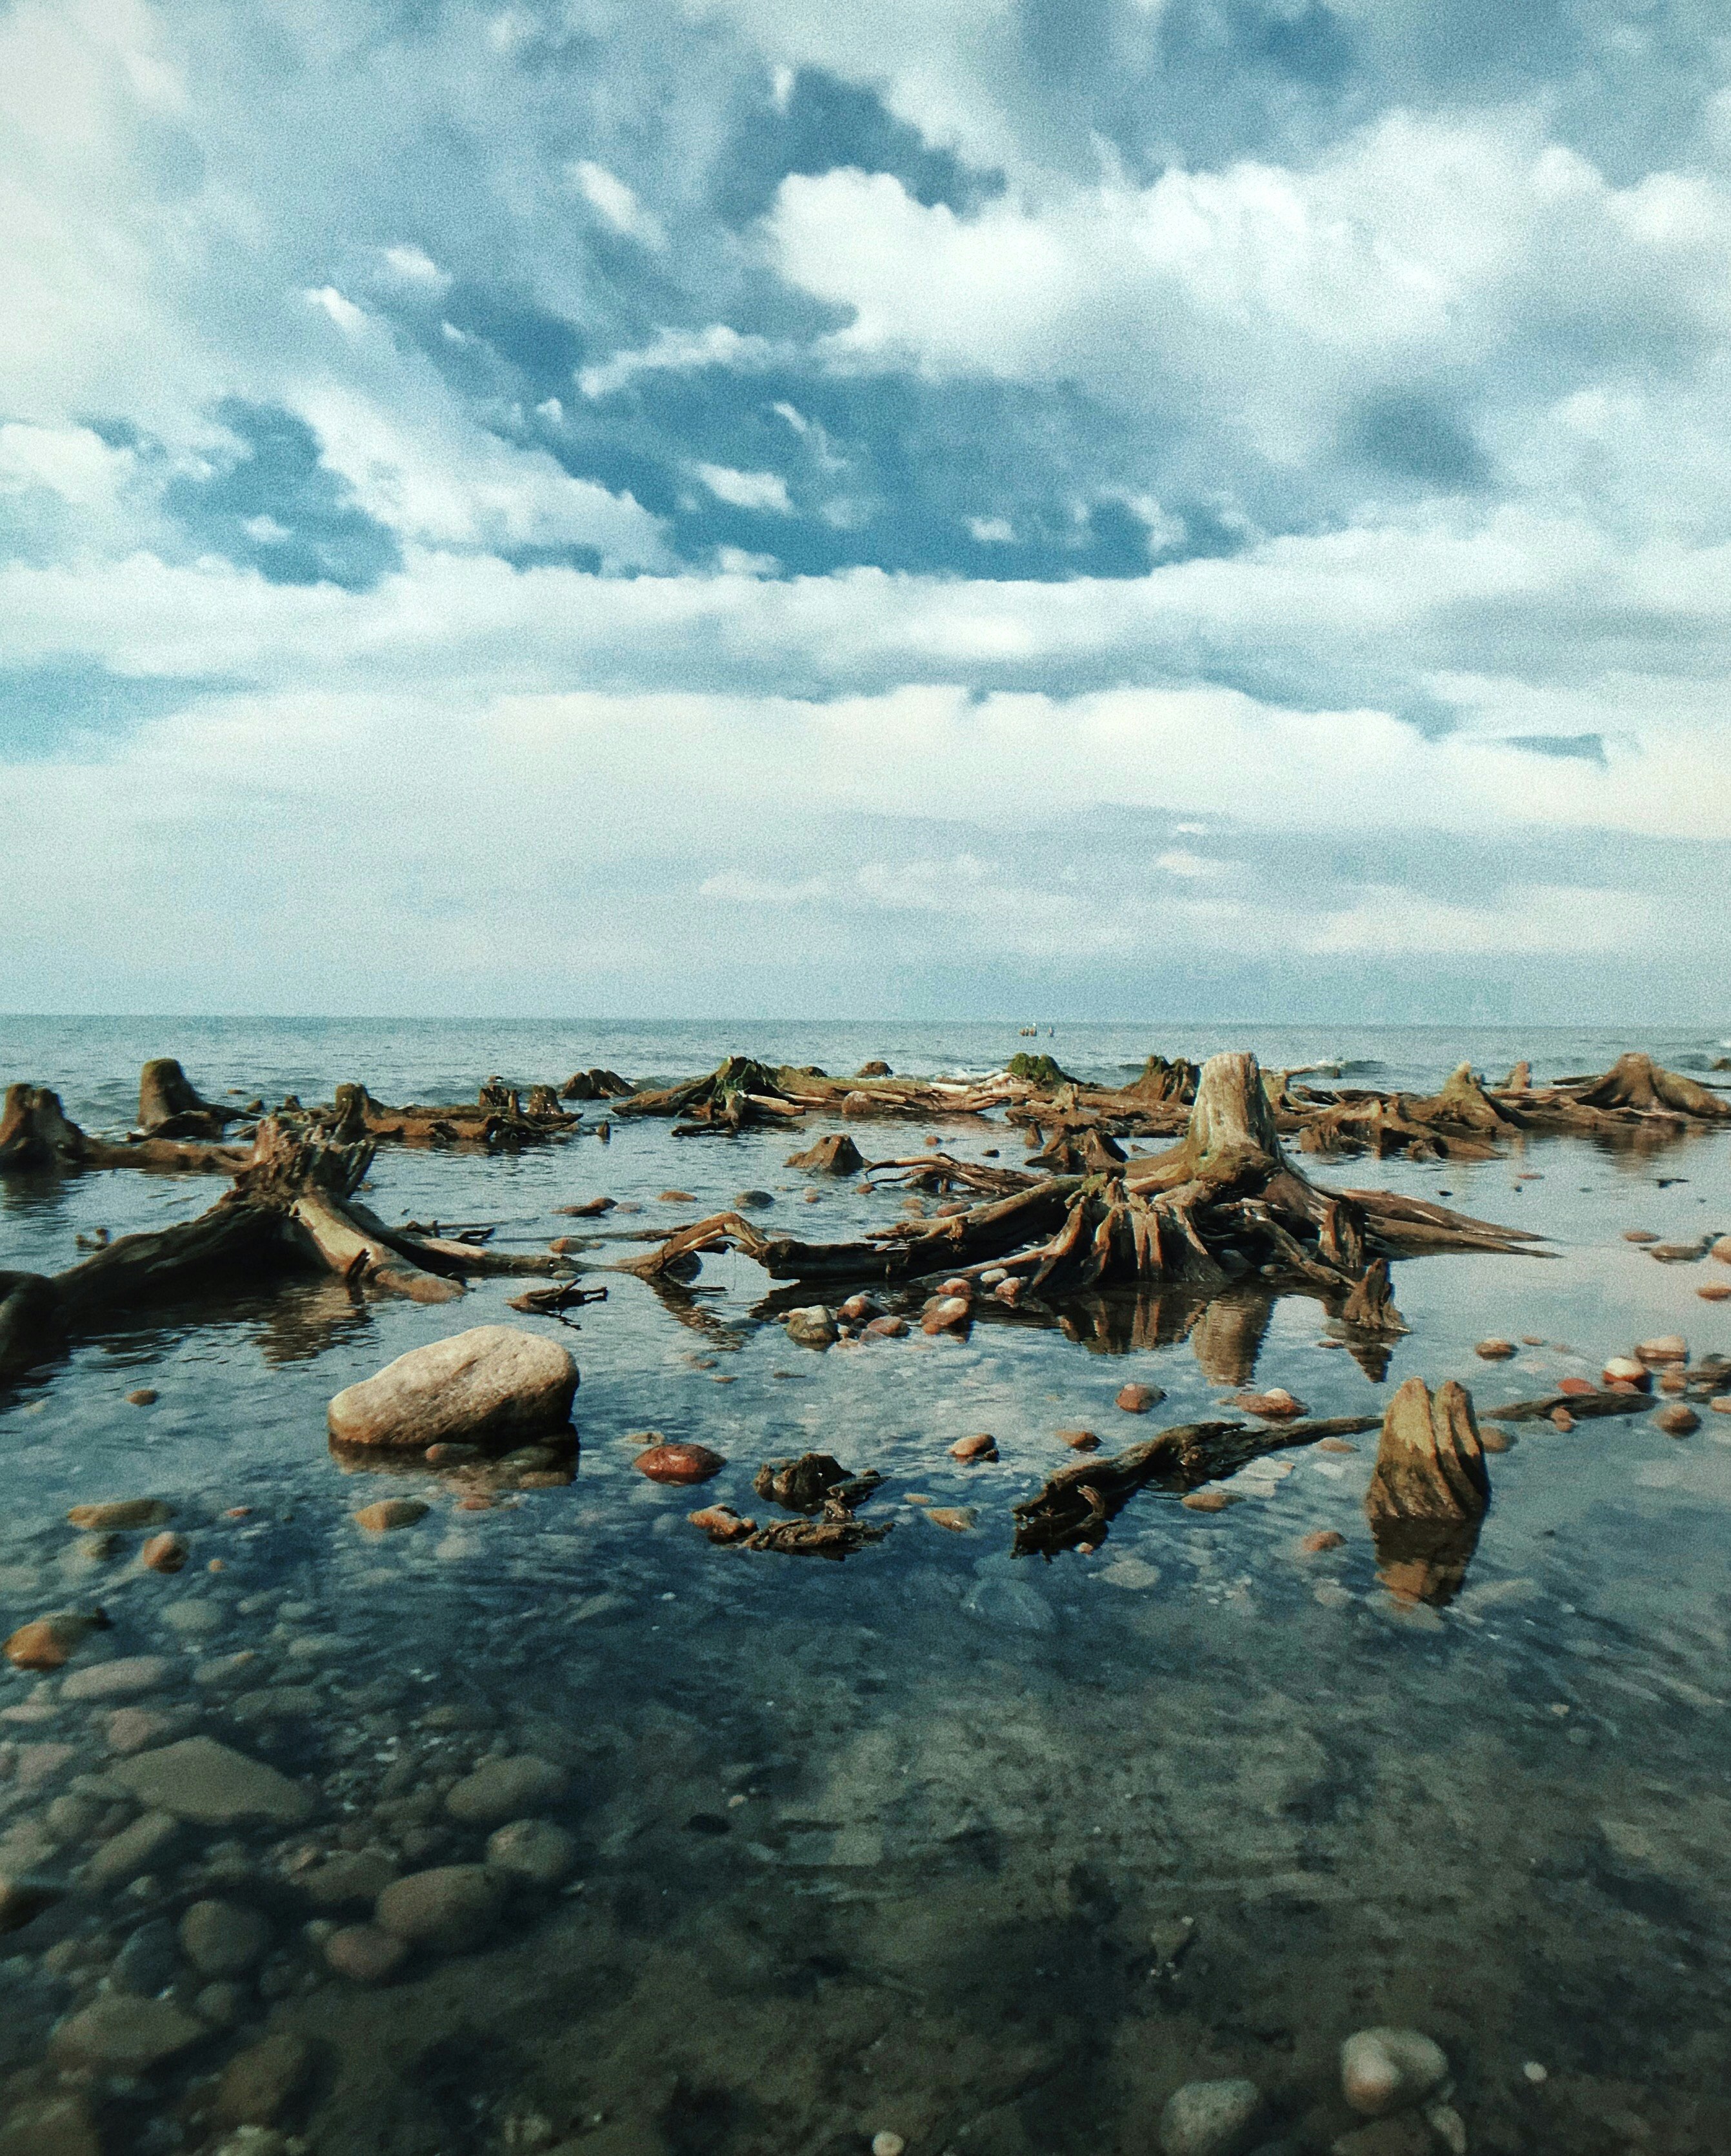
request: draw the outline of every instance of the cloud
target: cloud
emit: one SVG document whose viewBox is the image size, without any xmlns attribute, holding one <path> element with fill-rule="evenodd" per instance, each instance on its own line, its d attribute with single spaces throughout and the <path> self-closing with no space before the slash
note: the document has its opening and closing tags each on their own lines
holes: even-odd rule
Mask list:
<svg viewBox="0 0 1731 2156">
<path fill-rule="evenodd" d="M 784 996 L 816 966 L 836 998 L 1096 998 L 1315 997 L 1366 1013 L 1554 1000 L 1705 1006 L 1721 993 L 1731 599 L 1731 59 L 1710 9 L 1610 18 L 1554 0 L 1500 13 L 1472 0 L 644 0 L 395 6 L 285 0 L 265 18 L 202 0 L 22 0 L 0 15 L 0 791 L 8 804 L 3 1000 L 304 996 L 454 998 Z M 552 882 L 589 907 L 551 985 L 516 957 L 515 922 Z M 172 916 L 196 963 L 112 951 L 101 906 Z M 376 971 L 316 863 L 335 844 L 383 921 Z"/>
</svg>

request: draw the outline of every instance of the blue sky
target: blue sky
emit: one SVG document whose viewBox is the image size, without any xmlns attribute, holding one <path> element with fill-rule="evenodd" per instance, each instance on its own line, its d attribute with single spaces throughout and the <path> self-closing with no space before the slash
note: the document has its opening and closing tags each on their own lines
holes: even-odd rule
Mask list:
<svg viewBox="0 0 1731 2156">
<path fill-rule="evenodd" d="M 1731 40 L 1701 0 L 642 0 L 506 3 L 13 0 L 0 14 L 0 1008 L 509 1013 L 1727 1019 L 1731 916 Z"/>
</svg>

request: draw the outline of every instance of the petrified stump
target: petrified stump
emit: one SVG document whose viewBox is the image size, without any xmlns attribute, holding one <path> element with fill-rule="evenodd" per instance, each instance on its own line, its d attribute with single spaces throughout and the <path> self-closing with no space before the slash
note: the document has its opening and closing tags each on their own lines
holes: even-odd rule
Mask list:
<svg viewBox="0 0 1731 2156">
<path fill-rule="evenodd" d="M 228 1122 L 239 1119 L 239 1111 L 206 1101 L 197 1092 L 177 1060 L 160 1057 L 146 1062 L 141 1075 L 137 1126 L 146 1137 L 220 1139 Z"/>
<path fill-rule="evenodd" d="M 1365 1507 L 1376 1549 L 1379 1577 L 1390 1593 L 1405 1600 L 1446 1604 L 1457 1592 L 1474 1551 L 1491 1486 L 1470 1394 L 1455 1381 L 1446 1382 L 1434 1396 L 1416 1376 L 1403 1383 L 1387 1409 Z"/>
<path fill-rule="evenodd" d="M 840 1177 L 860 1173 L 866 1163 L 852 1138 L 845 1133 L 835 1133 L 816 1141 L 812 1146 L 788 1158 L 787 1166 L 808 1172 L 824 1173 Z"/>
</svg>

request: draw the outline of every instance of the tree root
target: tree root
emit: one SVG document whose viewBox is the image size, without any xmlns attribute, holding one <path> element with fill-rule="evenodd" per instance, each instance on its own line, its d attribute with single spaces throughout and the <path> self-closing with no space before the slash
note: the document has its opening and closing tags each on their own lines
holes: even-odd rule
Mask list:
<svg viewBox="0 0 1731 2156">
<path fill-rule="evenodd" d="M 1097 1548 L 1106 1537 L 1112 1521 L 1138 1491 L 1153 1486 L 1175 1496 L 1234 1473 L 1254 1457 L 1330 1437 L 1359 1434 L 1378 1426 L 1375 1416 L 1309 1419 L 1273 1427 L 1225 1421 L 1173 1426 L 1114 1456 L 1090 1459 L 1053 1475 L 1035 1496 L 1014 1507 L 1013 1556 L 1041 1555 L 1050 1559 L 1066 1548 Z"/>
</svg>

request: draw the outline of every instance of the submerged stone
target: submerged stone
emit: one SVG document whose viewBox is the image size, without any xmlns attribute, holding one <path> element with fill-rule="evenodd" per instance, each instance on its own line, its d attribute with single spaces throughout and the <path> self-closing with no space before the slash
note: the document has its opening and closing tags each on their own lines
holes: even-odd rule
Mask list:
<svg viewBox="0 0 1731 2156">
<path fill-rule="evenodd" d="M 1179 2089 L 1164 2107 L 1159 2124 L 1159 2140 L 1163 2156 L 1245 2156 L 1262 2116 L 1262 2097 L 1256 2084 L 1246 2078 L 1189 2082 Z"/>
<path fill-rule="evenodd" d="M 205 1737 L 193 1737 L 163 1748 L 136 1755 L 112 1768 L 111 1774 L 146 1804 L 174 1817 L 206 1825 L 228 1825 L 249 1819 L 295 1822 L 306 1816 L 311 1802 L 306 1792 L 272 1768 Z"/>
<path fill-rule="evenodd" d="M 369 1378 L 336 1394 L 328 1404 L 330 1436 L 340 1445 L 417 1447 L 447 1440 L 532 1437 L 567 1422 L 579 1382 L 577 1368 L 568 1351 L 557 1342 L 520 1327 L 481 1327 L 410 1351 Z"/>
</svg>

